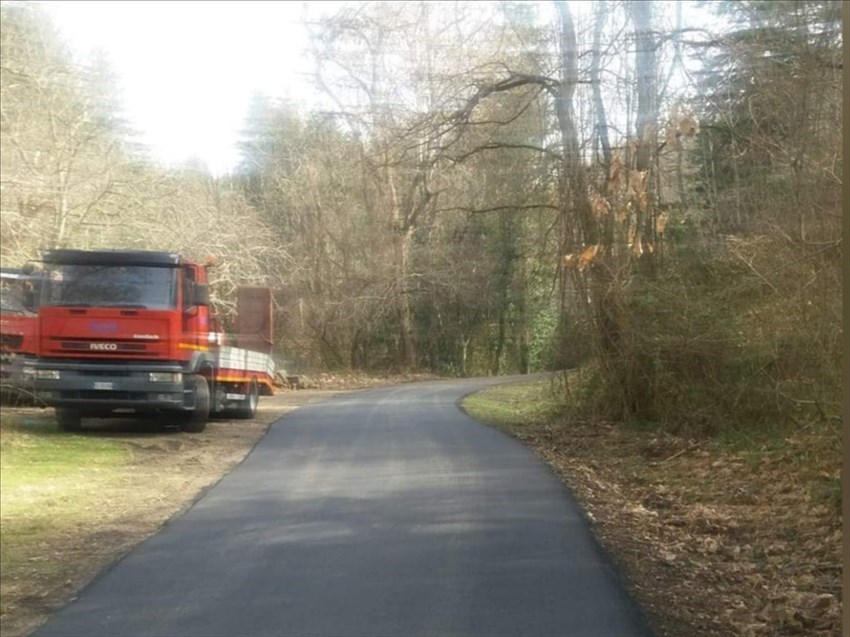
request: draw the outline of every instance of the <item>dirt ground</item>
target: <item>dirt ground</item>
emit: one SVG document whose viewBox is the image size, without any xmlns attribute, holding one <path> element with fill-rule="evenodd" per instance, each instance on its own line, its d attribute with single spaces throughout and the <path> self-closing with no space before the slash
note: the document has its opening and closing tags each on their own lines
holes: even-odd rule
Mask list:
<svg viewBox="0 0 850 637">
<path fill-rule="evenodd" d="M 0 633 L 5 637 L 18 637 L 28 634 L 45 621 L 50 613 L 64 605 L 102 569 L 122 556 L 138 543 L 156 532 L 176 514 L 186 509 L 213 485 L 240 463 L 274 421 L 300 406 L 345 392 L 341 389 L 304 389 L 261 398 L 257 416 L 253 421 L 213 420 L 201 434 L 187 434 L 177 431 L 149 432 L 143 424 L 130 420 L 105 420 L 97 424 L 98 436 L 125 443 L 130 447 L 132 459 L 121 471 L 118 479 L 99 487 L 93 502 L 93 523 L 82 525 L 64 535 L 49 533 L 36 554 L 27 557 L 32 569 L 3 575 L 2 582 L 3 613 L 0 617 Z M 3 415 L 51 413 L 37 408 L 4 408 Z"/>
</svg>

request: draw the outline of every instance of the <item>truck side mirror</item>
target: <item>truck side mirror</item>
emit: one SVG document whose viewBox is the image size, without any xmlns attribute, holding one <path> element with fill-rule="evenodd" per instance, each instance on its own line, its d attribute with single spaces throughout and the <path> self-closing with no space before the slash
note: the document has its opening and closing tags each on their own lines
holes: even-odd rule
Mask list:
<svg viewBox="0 0 850 637">
<path fill-rule="evenodd" d="M 203 306 L 208 306 L 210 302 L 210 292 L 208 284 L 196 284 L 194 291 L 194 305 Z"/>
</svg>

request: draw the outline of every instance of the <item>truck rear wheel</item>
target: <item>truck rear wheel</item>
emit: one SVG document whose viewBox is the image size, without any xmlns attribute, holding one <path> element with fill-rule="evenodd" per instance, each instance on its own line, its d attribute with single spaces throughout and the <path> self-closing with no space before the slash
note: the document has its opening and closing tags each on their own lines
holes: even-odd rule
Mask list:
<svg viewBox="0 0 850 637">
<path fill-rule="evenodd" d="M 55 411 L 57 422 L 60 430 L 67 432 L 78 432 L 82 430 L 82 425 L 81 421 L 82 417 L 81 410 L 70 408 L 57 407 Z"/>
<path fill-rule="evenodd" d="M 210 403 L 211 401 L 209 387 L 206 379 L 200 375 L 192 375 L 188 380 L 188 386 L 194 397 L 195 409 L 188 412 L 183 412 L 180 425 L 182 430 L 191 433 L 198 433 L 204 431 L 210 414 Z"/>
<path fill-rule="evenodd" d="M 237 419 L 251 419 L 255 417 L 258 405 L 259 397 L 259 391 L 256 379 L 252 379 L 248 391 L 246 398 L 240 402 L 239 406 L 235 409 L 234 414 Z"/>
</svg>

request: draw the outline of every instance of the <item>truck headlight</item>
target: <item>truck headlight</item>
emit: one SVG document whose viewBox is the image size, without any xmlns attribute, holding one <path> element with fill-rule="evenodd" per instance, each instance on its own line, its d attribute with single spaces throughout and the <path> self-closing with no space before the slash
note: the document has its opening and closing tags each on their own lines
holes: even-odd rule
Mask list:
<svg viewBox="0 0 850 637">
<path fill-rule="evenodd" d="M 56 380 L 60 379 L 60 372 L 57 370 L 50 370 L 40 369 L 36 371 L 36 378 L 43 380 Z"/>
<path fill-rule="evenodd" d="M 149 382 L 180 383 L 182 382 L 182 372 L 149 372 Z"/>
</svg>

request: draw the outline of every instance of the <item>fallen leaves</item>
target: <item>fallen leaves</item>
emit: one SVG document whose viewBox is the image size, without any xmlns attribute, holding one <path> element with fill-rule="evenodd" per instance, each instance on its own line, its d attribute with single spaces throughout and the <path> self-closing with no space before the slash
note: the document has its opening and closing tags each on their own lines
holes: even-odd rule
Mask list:
<svg viewBox="0 0 850 637">
<path fill-rule="evenodd" d="M 436 380 L 440 378 L 434 374 L 422 373 L 412 373 L 392 375 L 376 376 L 355 372 L 345 373 L 321 373 L 314 375 L 303 375 L 299 376 L 298 390 L 340 390 L 359 389 L 393 385 L 402 383 L 418 381 Z"/>
<path fill-rule="evenodd" d="M 597 534 L 623 568 L 634 593 L 653 618 L 658 637 L 789 637 L 796 634 L 814 637 L 839 637 L 841 628 L 840 573 L 842 536 L 839 512 L 811 501 L 806 474 L 814 479 L 823 474 L 833 477 L 841 457 L 823 458 L 805 474 L 790 461 L 785 449 L 731 452 L 669 434 L 651 436 L 602 423 L 575 423 L 540 431 L 524 430 L 525 439 L 563 476 L 585 508 Z M 800 433 L 793 449 L 812 451 L 814 433 Z"/>
</svg>

